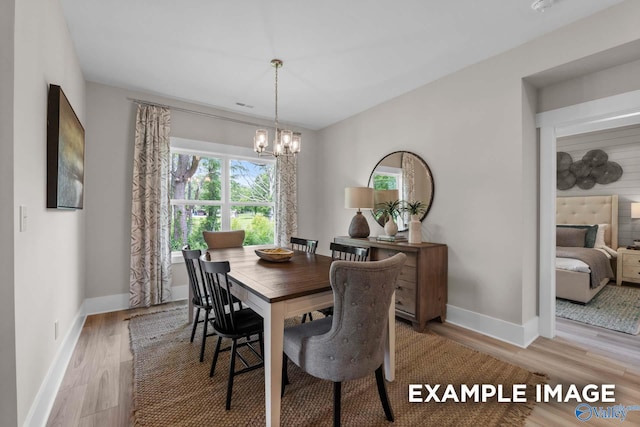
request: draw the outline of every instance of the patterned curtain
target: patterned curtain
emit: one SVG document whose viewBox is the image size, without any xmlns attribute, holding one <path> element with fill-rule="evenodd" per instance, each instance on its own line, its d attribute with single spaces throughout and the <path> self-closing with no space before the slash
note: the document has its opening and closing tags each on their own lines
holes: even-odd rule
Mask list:
<svg viewBox="0 0 640 427">
<path fill-rule="evenodd" d="M 170 113 L 167 108 L 145 105 L 138 105 L 136 121 L 132 194 L 131 251 L 130 276 L 130 307 L 135 307 L 155 305 L 169 301 L 170 297 L 170 266 L 171 268 L 169 197 L 170 156 L 169 145 Z"/>
<path fill-rule="evenodd" d="M 410 202 L 415 202 L 415 159 L 413 155 L 402 154 L 402 162 L 401 166 L 403 175 L 402 199 Z"/>
<path fill-rule="evenodd" d="M 290 237 L 297 235 L 297 158 L 288 156 L 279 156 L 276 161 L 276 199 L 275 203 L 276 213 L 276 229 L 275 242 L 276 246 L 289 247 Z"/>
</svg>

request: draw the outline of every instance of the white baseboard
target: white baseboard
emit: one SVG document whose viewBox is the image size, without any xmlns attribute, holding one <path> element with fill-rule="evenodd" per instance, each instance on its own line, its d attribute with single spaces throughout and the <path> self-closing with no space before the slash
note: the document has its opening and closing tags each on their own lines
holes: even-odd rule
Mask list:
<svg viewBox="0 0 640 427">
<path fill-rule="evenodd" d="M 534 317 L 523 325 L 516 324 L 474 312 L 451 305 L 447 305 L 447 314 L 446 321 L 453 324 L 460 326 L 520 347 L 525 348 L 535 340 L 538 336 L 538 316 Z"/>
<path fill-rule="evenodd" d="M 119 294 L 102 297 L 90 298 L 85 299 L 83 306 L 86 315 L 103 313 L 127 309 L 129 309 L 129 293 L 124 294 Z M 172 286 L 171 289 L 172 294 L 171 301 L 183 300 L 188 298 L 188 285 L 180 285 L 176 286 Z"/>
<path fill-rule="evenodd" d="M 85 299 L 83 305 L 84 313 L 87 315 L 103 313 L 121 310 L 129 308 L 129 294 L 118 294 L 109 296 L 90 298 Z"/>
<path fill-rule="evenodd" d="M 24 424 L 25 427 L 45 427 L 60 386 L 83 327 L 87 315 L 129 309 L 129 294 L 118 294 L 109 296 L 85 299 L 62 343 L 32 404 Z M 172 286 L 172 301 L 188 299 L 188 285 Z"/>
<path fill-rule="evenodd" d="M 41 427 L 46 425 L 50 413 L 53 407 L 57 393 L 61 385 L 68 365 L 72 356 L 83 327 L 86 318 L 81 307 L 74 319 L 53 361 L 33 402 L 23 425 L 27 427 Z"/>
</svg>

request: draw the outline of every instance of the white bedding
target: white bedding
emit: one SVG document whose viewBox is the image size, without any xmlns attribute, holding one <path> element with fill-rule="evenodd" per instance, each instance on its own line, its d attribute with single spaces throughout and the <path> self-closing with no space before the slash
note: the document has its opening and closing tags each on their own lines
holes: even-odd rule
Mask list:
<svg viewBox="0 0 640 427">
<path fill-rule="evenodd" d="M 587 273 L 591 272 L 588 265 L 582 261 L 576 259 L 570 258 L 564 258 L 556 257 L 556 269 L 566 270 L 571 271 Z"/>
<path fill-rule="evenodd" d="M 556 257 L 556 269 L 566 270 L 570 271 L 588 273 L 592 273 L 588 265 L 582 261 L 576 259 L 570 258 L 566 258 Z M 616 256 L 616 252 L 605 246 L 601 248 L 593 248 L 605 254 L 605 256 L 609 259 Z"/>
</svg>

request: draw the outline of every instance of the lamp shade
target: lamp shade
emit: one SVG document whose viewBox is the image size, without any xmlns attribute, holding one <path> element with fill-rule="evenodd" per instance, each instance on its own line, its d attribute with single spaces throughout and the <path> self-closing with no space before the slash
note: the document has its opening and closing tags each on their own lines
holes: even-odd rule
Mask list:
<svg viewBox="0 0 640 427">
<path fill-rule="evenodd" d="M 399 191 L 396 189 L 392 190 L 375 190 L 374 195 L 374 205 L 377 206 L 382 203 L 392 202 L 398 200 L 399 200 Z"/>
<path fill-rule="evenodd" d="M 640 203 L 632 203 L 631 206 L 631 218 L 640 218 Z"/>
<path fill-rule="evenodd" d="M 359 209 L 366 208 L 373 208 L 373 199 L 374 189 L 367 187 L 345 187 L 345 208 L 355 208 Z"/>
</svg>

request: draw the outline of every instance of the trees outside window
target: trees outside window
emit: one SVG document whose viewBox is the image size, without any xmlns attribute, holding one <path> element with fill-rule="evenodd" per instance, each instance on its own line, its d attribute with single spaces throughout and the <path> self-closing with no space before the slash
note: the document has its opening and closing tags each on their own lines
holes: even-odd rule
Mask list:
<svg viewBox="0 0 640 427">
<path fill-rule="evenodd" d="M 172 208 L 171 237 L 171 251 L 178 251 L 187 243 L 194 249 L 207 249 L 201 231 L 245 230 L 245 245 L 264 244 L 272 244 L 274 240 L 275 219 L 274 214 L 275 162 L 262 159 L 243 159 L 228 155 L 208 153 L 197 153 L 172 148 L 171 179 L 171 204 Z"/>
</svg>

